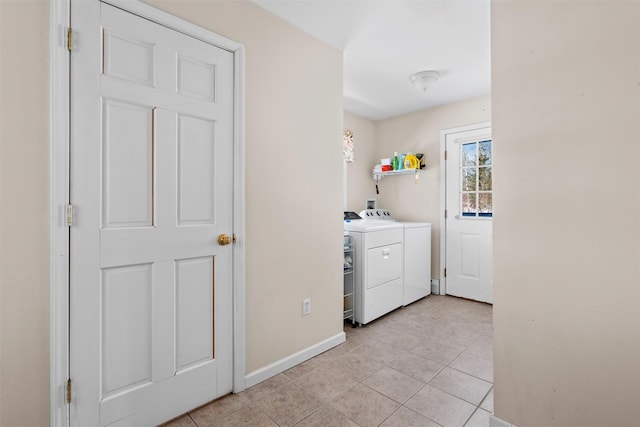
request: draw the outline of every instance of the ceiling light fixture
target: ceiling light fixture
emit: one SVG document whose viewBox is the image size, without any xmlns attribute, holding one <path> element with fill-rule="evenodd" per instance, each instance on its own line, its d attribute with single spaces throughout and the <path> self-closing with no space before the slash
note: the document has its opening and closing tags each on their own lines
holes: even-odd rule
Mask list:
<svg viewBox="0 0 640 427">
<path fill-rule="evenodd" d="M 417 88 L 425 92 L 428 90 L 429 85 L 436 82 L 440 76 L 440 72 L 433 70 L 427 70 L 416 73 L 410 77 L 410 82 Z"/>
</svg>

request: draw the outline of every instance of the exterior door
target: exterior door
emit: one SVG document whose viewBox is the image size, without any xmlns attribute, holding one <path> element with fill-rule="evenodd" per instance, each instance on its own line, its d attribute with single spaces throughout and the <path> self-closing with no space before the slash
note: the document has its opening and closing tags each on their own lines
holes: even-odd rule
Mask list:
<svg viewBox="0 0 640 427">
<path fill-rule="evenodd" d="M 485 302 L 493 303 L 492 234 L 493 202 L 492 197 L 492 172 L 493 164 L 491 131 L 490 127 L 475 129 L 446 134 L 446 217 L 445 221 L 446 239 L 446 293 L 452 295 Z"/>
<path fill-rule="evenodd" d="M 232 391 L 232 247 L 217 243 L 218 234 L 232 234 L 233 162 L 233 54 L 229 52 L 101 2 L 96 0 L 72 2 L 73 50 L 71 56 L 71 200 L 75 210 L 75 222 L 70 229 L 70 376 L 74 387 L 70 413 L 71 425 L 155 425 Z"/>
</svg>

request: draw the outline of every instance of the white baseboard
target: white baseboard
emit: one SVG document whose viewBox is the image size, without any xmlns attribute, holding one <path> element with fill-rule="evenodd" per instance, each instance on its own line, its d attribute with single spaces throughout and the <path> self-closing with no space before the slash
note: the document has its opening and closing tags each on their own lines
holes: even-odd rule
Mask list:
<svg viewBox="0 0 640 427">
<path fill-rule="evenodd" d="M 489 426 L 492 427 L 519 427 L 514 424 L 510 423 L 499 418 L 494 415 L 491 415 L 490 420 Z"/>
<path fill-rule="evenodd" d="M 346 336 L 344 332 L 340 333 L 303 350 L 286 357 L 267 366 L 247 374 L 244 381 L 245 389 L 250 387 L 289 369 L 342 343 L 346 341 Z"/>
<path fill-rule="evenodd" d="M 438 279 L 431 279 L 431 294 L 435 295 L 439 295 L 440 293 L 440 284 Z"/>
</svg>

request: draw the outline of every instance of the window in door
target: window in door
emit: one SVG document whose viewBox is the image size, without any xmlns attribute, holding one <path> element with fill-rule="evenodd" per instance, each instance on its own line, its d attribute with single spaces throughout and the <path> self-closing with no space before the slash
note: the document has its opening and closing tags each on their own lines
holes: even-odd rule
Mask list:
<svg viewBox="0 0 640 427">
<path fill-rule="evenodd" d="M 461 144 L 460 157 L 461 188 L 460 191 L 460 212 L 463 217 L 492 217 L 493 212 L 492 203 L 492 141 L 490 140 L 471 142 Z"/>
</svg>

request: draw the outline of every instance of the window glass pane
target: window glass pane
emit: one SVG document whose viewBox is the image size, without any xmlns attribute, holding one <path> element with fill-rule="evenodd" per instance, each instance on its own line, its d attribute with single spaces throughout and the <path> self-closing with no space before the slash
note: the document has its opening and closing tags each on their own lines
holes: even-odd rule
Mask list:
<svg viewBox="0 0 640 427">
<path fill-rule="evenodd" d="M 491 216 L 492 212 L 492 193 L 480 193 L 479 195 L 478 210 L 481 216 Z"/>
<path fill-rule="evenodd" d="M 479 191 L 492 191 L 492 169 L 489 165 L 489 167 L 480 167 L 478 172 L 479 174 L 479 185 L 478 187 Z"/>
<path fill-rule="evenodd" d="M 476 193 L 462 193 L 462 210 L 463 216 L 469 216 L 469 214 L 475 216 L 476 210 Z"/>
<path fill-rule="evenodd" d="M 462 168 L 462 191 L 476 191 L 476 180 L 477 182 L 476 168 Z"/>
<path fill-rule="evenodd" d="M 461 157 L 461 162 L 462 166 L 476 166 L 476 142 L 472 143 L 462 144 Z"/>
<path fill-rule="evenodd" d="M 478 153 L 478 165 L 492 165 L 492 141 L 492 140 L 479 142 Z"/>
</svg>

